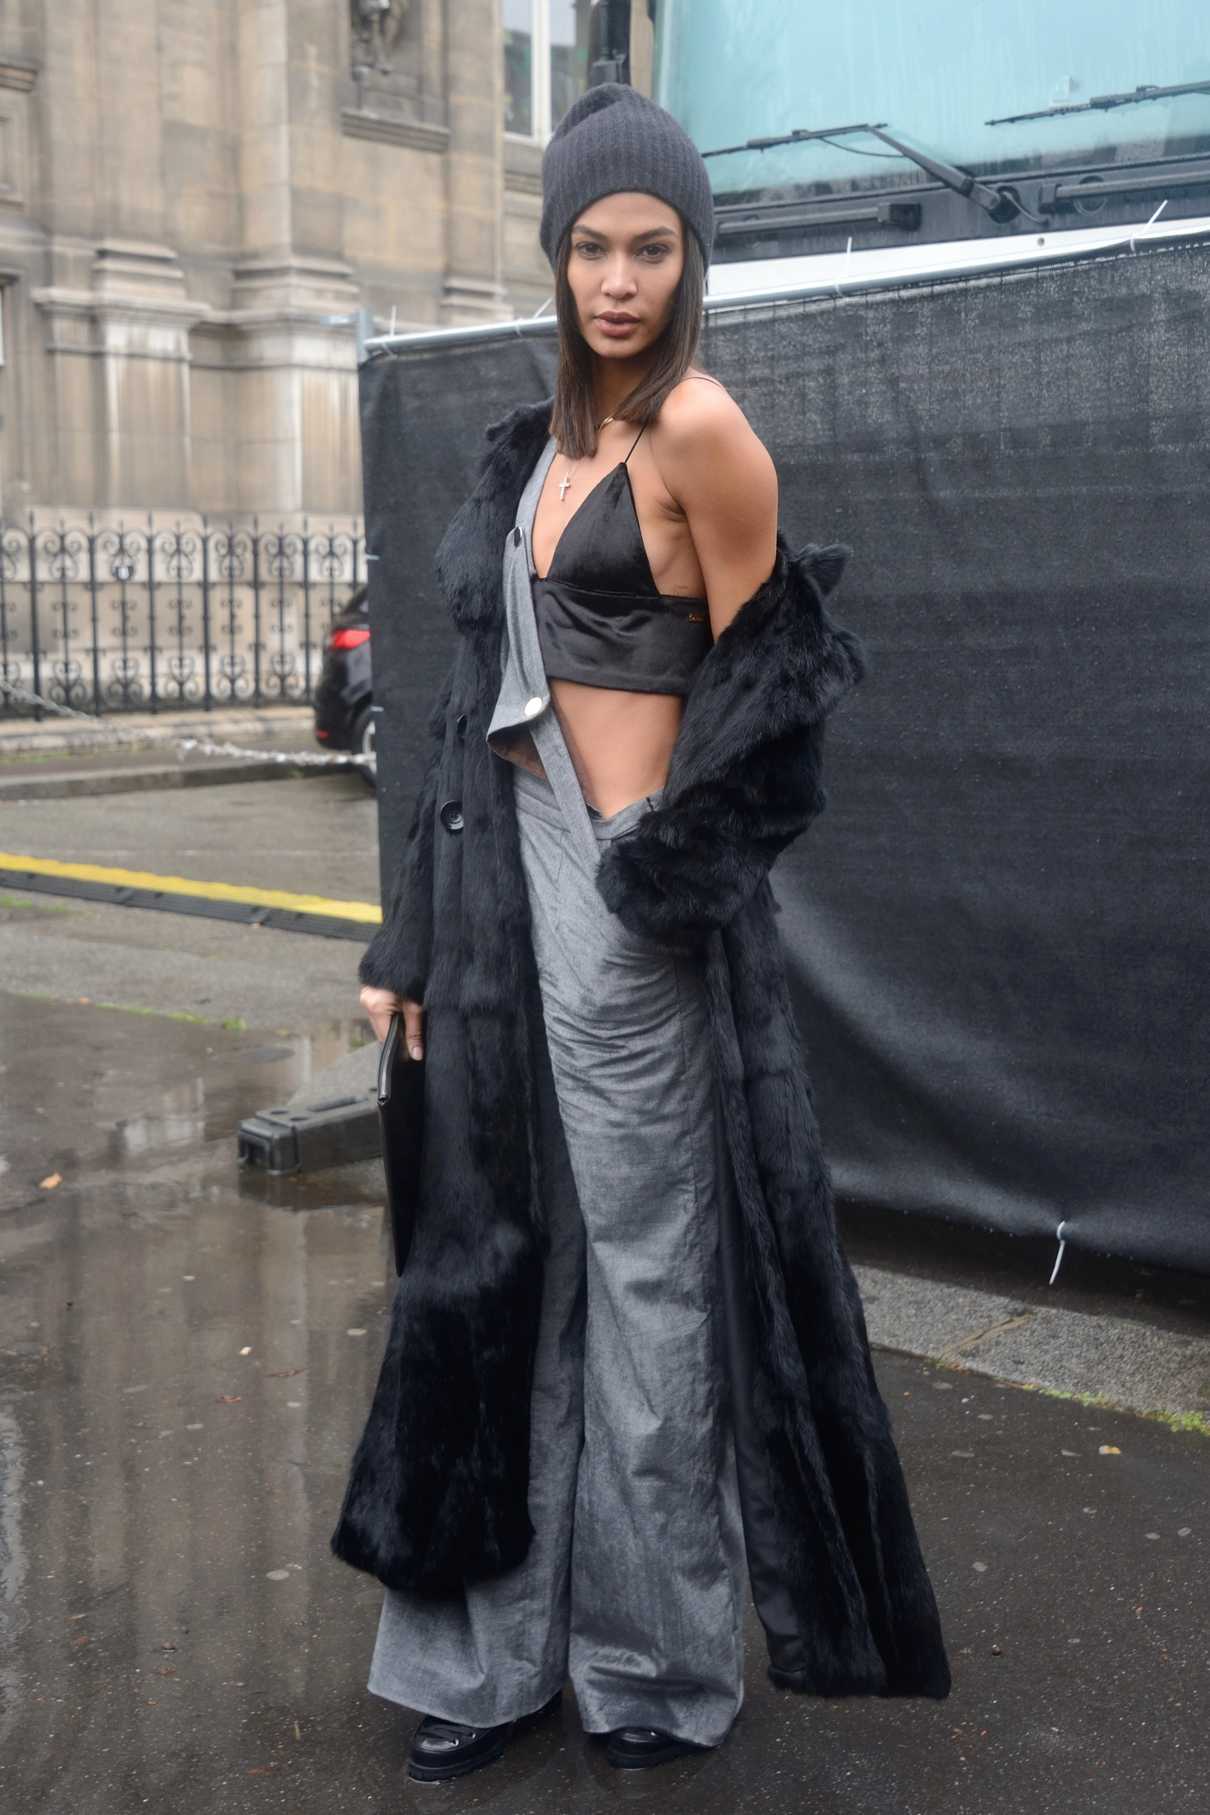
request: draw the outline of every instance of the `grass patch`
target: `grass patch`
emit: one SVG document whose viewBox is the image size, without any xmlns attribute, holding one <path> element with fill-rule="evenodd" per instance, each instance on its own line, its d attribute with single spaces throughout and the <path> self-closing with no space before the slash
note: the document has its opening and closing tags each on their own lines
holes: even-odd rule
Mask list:
<svg viewBox="0 0 1210 1815">
<path fill-rule="evenodd" d="M 73 910 L 65 905 L 48 901 L 44 898 L 26 898 L 0 892 L 0 911 L 41 910 L 44 914 L 69 915 Z"/>
<path fill-rule="evenodd" d="M 1164 1410 L 1149 1410 L 1124 1405 L 1104 1394 L 1085 1392 L 1073 1392 L 1033 1383 L 1014 1382 L 1027 1390 L 1040 1393 L 1046 1396 L 1097 1408 L 1143 1417 L 1166 1424 L 1171 1430 L 1192 1432 L 1210 1438 L 1210 1417 L 1200 1412 L 1175 1413 Z"/>
<path fill-rule="evenodd" d="M 128 1014 L 167 1019 L 196 1025 L 211 1026 L 217 1025 L 228 1031 L 245 1032 L 248 1025 L 242 1016 L 228 1016 L 217 1019 L 190 1011 L 160 1009 L 142 1005 L 125 1004 L 98 1000 L 92 1005 L 107 1009 L 115 1009 Z"/>
<path fill-rule="evenodd" d="M 144 1005 L 89 998 L 68 997 L 43 991 L 20 990 L 7 992 L 12 996 L 27 1000 L 86 1005 L 140 1017 L 161 1019 L 207 1027 L 220 1027 L 228 1031 L 245 1032 L 249 1026 L 242 1016 L 213 1017 L 186 1010 L 165 1009 Z"/>
<path fill-rule="evenodd" d="M 214 1021 L 210 1018 L 191 1011 L 159 1009 L 147 1006 L 93 999 L 89 1005 L 104 1009 L 108 1009 L 142 1017 L 161 1018 L 197 1025 L 215 1025 Z"/>
</svg>

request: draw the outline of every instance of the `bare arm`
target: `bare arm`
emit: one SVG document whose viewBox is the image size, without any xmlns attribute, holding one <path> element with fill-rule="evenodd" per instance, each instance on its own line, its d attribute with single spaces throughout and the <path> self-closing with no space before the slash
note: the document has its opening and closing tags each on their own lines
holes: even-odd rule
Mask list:
<svg viewBox="0 0 1210 1815">
<path fill-rule="evenodd" d="M 704 579 L 713 634 L 716 639 L 742 605 L 768 578 L 775 562 L 778 515 L 778 482 L 773 460 L 738 405 L 721 386 L 684 382 L 668 396 L 652 434 L 652 452 L 665 485 L 684 513 Z"/>
</svg>

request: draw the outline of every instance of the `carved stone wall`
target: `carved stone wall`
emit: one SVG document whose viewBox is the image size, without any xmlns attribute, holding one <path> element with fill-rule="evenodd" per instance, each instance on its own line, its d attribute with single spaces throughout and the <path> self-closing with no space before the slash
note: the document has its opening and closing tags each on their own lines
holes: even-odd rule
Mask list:
<svg viewBox="0 0 1210 1815">
<path fill-rule="evenodd" d="M 550 295 L 550 274 L 537 242 L 541 145 L 503 134 L 500 0 L 54 0 L 6 0 L 0 18 L 0 515 L 13 522 L 32 509 L 204 511 L 220 515 L 354 515 L 361 506 L 355 383 L 358 333 L 527 315 Z M 636 5 L 635 83 L 649 87 L 645 8 Z"/>
</svg>

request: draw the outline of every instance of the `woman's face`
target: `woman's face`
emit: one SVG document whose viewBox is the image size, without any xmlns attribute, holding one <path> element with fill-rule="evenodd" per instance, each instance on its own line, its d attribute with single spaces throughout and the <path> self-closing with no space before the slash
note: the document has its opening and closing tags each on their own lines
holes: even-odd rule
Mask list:
<svg viewBox="0 0 1210 1815">
<path fill-rule="evenodd" d="M 577 217 L 571 231 L 567 276 L 576 307 L 579 329 L 593 352 L 604 358 L 634 359 L 655 344 L 668 319 L 684 260 L 683 228 L 677 210 L 655 197 L 641 192 L 618 192 L 597 200 Z"/>
</svg>

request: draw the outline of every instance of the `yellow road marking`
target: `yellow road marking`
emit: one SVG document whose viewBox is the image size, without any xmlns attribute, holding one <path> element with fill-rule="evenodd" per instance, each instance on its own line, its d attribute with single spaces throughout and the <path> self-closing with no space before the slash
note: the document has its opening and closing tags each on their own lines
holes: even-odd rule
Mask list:
<svg viewBox="0 0 1210 1815">
<path fill-rule="evenodd" d="M 344 900 L 259 887 L 210 882 L 91 864 L 71 863 L 0 851 L 0 870 L 19 870 L 46 876 L 216 900 L 378 924 L 381 920 L 381 910 L 372 903 L 356 900 Z"/>
</svg>

